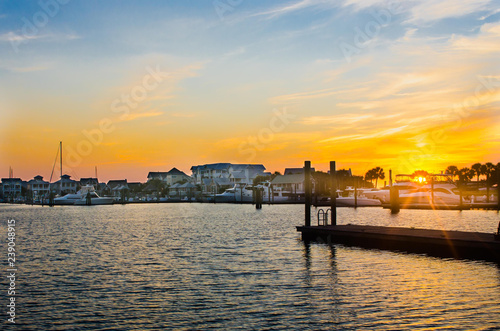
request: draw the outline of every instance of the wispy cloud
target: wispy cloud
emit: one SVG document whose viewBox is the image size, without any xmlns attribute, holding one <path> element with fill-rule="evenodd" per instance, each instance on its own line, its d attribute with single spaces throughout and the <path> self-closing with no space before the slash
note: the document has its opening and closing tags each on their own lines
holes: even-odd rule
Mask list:
<svg viewBox="0 0 500 331">
<path fill-rule="evenodd" d="M 322 6 L 334 7 L 338 6 L 334 2 L 323 0 L 303 0 L 297 1 L 289 2 L 283 5 L 272 8 L 272 9 L 256 13 L 250 16 L 263 16 L 269 19 L 275 18 L 284 15 L 302 10 L 306 8 Z"/>
<path fill-rule="evenodd" d="M 299 101 L 308 99 L 312 99 L 323 98 L 340 94 L 345 93 L 360 93 L 366 90 L 364 87 L 348 90 L 336 87 L 334 88 L 323 89 L 319 90 L 306 92 L 302 92 L 284 95 L 278 96 L 271 98 L 271 103 L 276 104 L 281 104 Z"/>
<path fill-rule="evenodd" d="M 129 114 L 125 117 L 124 117 L 123 121 L 131 121 L 144 118 L 161 116 L 162 114 L 163 116 L 164 112 L 158 111 L 151 111 L 149 112 L 138 112 Z"/>
<path fill-rule="evenodd" d="M 408 128 L 408 124 L 403 126 L 398 127 L 394 128 L 391 128 L 384 130 L 372 133 L 364 134 L 358 134 L 335 137 L 330 138 L 319 141 L 319 143 L 327 143 L 340 140 L 361 140 L 379 138 L 389 136 L 402 131 Z"/>
</svg>

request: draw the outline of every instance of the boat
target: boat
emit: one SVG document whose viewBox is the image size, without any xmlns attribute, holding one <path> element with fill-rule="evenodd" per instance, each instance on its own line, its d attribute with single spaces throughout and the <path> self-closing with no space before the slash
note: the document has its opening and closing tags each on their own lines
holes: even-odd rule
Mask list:
<svg viewBox="0 0 500 331">
<path fill-rule="evenodd" d="M 100 197 L 95 191 L 94 187 L 91 185 L 85 185 L 87 186 L 82 186 L 81 190 L 79 192 L 81 196 L 81 198 L 75 201 L 73 205 L 108 205 L 113 204 L 115 198 L 111 197 Z"/>
<path fill-rule="evenodd" d="M 232 188 L 226 189 L 223 193 L 215 195 L 215 202 L 254 202 L 254 189 L 260 189 L 262 193 L 262 203 L 277 203 L 284 202 L 288 201 L 288 196 L 284 195 L 282 191 L 271 187 L 271 183 L 268 181 L 265 182 L 262 182 L 254 186 L 254 185 L 238 183 L 233 186 Z"/>
<path fill-rule="evenodd" d="M 82 199 L 82 195 L 80 191 L 76 192 L 78 193 L 73 193 L 67 194 L 61 197 L 58 197 L 54 198 L 54 204 L 57 205 L 74 205 L 76 201 L 78 201 Z"/>
<path fill-rule="evenodd" d="M 446 206 L 453 207 L 458 206 L 462 203 L 466 202 L 464 198 L 460 196 L 460 190 L 453 184 L 427 184 L 415 190 L 405 193 L 399 195 L 401 207 L 412 207 L 420 205 L 425 206 Z"/>
<path fill-rule="evenodd" d="M 336 205 L 339 207 L 362 207 L 381 206 L 382 204 L 381 200 L 377 198 L 369 198 L 364 195 L 364 191 L 360 190 L 356 190 L 351 187 L 347 187 L 345 192 L 347 192 L 347 196 L 336 196 Z M 342 192 L 337 191 L 338 194 Z"/>
</svg>

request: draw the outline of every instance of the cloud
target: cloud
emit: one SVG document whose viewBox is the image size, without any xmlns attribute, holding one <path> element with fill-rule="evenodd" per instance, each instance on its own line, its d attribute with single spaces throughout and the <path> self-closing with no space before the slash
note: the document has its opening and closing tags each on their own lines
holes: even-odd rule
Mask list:
<svg viewBox="0 0 500 331">
<path fill-rule="evenodd" d="M 284 95 L 278 96 L 271 98 L 271 103 L 276 104 L 281 104 L 309 99 L 323 98 L 345 93 L 357 93 L 363 92 L 366 88 L 356 88 L 351 90 L 347 90 L 340 88 L 335 87 L 335 88 L 322 89 L 320 90 L 306 92 L 302 92 Z"/>
<path fill-rule="evenodd" d="M 498 10 L 493 0 L 466 0 L 462 1 L 448 0 L 441 1 L 431 0 L 417 0 L 409 2 L 382 0 L 346 0 L 343 7 L 349 7 L 355 12 L 369 9 L 375 7 L 388 9 L 395 14 L 403 14 L 407 15 L 406 23 L 421 25 L 425 25 L 429 23 L 448 18 L 459 18 L 474 13 L 480 13 L 486 11 L 490 13 L 486 16 L 491 16 Z M 483 15 L 480 19 L 485 19 Z"/>
<path fill-rule="evenodd" d="M 472 13 L 488 10 L 493 5 L 491 0 L 467 0 L 463 1 L 447 0 L 443 1 L 427 0 L 417 2 L 417 4 L 410 9 L 411 17 L 407 22 L 418 23 L 423 23 L 435 21 L 453 17 L 460 17 L 468 15 Z"/>
<path fill-rule="evenodd" d="M 267 19 L 271 19 L 277 17 L 291 13 L 305 9 L 305 8 L 323 6 L 335 7 L 337 6 L 334 2 L 323 0 L 302 0 L 300 1 L 290 2 L 280 6 L 275 7 L 269 10 L 263 11 L 250 16 L 266 16 Z"/>
<path fill-rule="evenodd" d="M 158 111 L 151 111 L 149 112 L 141 112 L 128 114 L 126 117 L 124 117 L 123 121 L 132 121 L 134 120 L 143 118 L 160 116 L 164 114 L 164 112 Z"/>
</svg>

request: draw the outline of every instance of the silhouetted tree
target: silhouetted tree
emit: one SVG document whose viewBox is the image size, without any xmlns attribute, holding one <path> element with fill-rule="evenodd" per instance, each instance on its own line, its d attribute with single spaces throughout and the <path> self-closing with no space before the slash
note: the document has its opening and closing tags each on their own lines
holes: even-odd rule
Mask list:
<svg viewBox="0 0 500 331">
<path fill-rule="evenodd" d="M 465 167 L 459 170 L 459 181 L 464 183 L 469 181 L 474 177 L 475 173 L 475 171 L 467 167 Z"/>
<path fill-rule="evenodd" d="M 452 179 L 456 179 L 454 178 L 458 176 L 459 170 L 457 166 L 451 165 L 446 168 L 446 173 L 452 175 Z"/>
<path fill-rule="evenodd" d="M 479 182 L 479 178 L 482 173 L 481 170 L 481 165 L 482 167 L 481 163 L 476 163 L 471 166 L 471 170 L 473 171 L 476 176 L 477 174 L 477 182 Z"/>
<path fill-rule="evenodd" d="M 376 180 L 375 185 L 376 188 L 378 184 L 378 179 L 385 179 L 385 174 L 383 170 L 383 168 L 377 167 L 368 171 L 365 175 L 365 180 L 370 180 L 371 182 L 374 178 Z"/>
</svg>

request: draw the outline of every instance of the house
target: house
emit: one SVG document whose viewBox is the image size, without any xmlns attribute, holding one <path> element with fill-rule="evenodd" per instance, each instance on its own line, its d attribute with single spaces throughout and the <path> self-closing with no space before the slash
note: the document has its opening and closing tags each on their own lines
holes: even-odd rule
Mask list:
<svg viewBox="0 0 500 331">
<path fill-rule="evenodd" d="M 22 192 L 23 182 L 20 178 L 3 178 L 1 179 L 2 183 L 2 193 L 4 198 L 6 199 L 10 199 L 12 200 L 20 197 Z"/>
<path fill-rule="evenodd" d="M 281 191 L 283 196 L 288 196 L 298 198 L 303 197 L 305 193 L 305 176 L 304 172 L 300 173 L 295 173 L 289 171 L 287 175 L 279 175 L 274 178 L 271 182 L 271 186 L 273 191 Z M 314 190 L 314 180 L 311 176 L 312 190 Z"/>
<path fill-rule="evenodd" d="M 148 182 L 154 179 L 156 179 L 160 180 L 164 182 L 168 185 L 171 186 L 176 183 L 182 182 L 186 182 L 191 180 L 191 177 L 174 167 L 170 171 L 166 172 L 149 172 L 148 177 Z"/>
<path fill-rule="evenodd" d="M 35 198 L 48 196 L 50 193 L 50 183 L 46 181 L 44 181 L 42 176 L 38 175 L 31 180 L 27 182 L 27 187 L 28 191 L 31 191 L 32 196 Z"/>
<path fill-rule="evenodd" d="M 147 182 L 149 182 L 152 180 L 157 179 L 165 182 L 167 175 L 168 172 L 149 172 L 147 178 Z"/>
<path fill-rule="evenodd" d="M 195 194 L 196 186 L 193 184 L 189 182 L 186 182 L 186 183 L 179 185 L 177 189 L 178 195 L 182 198 L 186 197 L 191 198 L 195 196 Z"/>
<path fill-rule="evenodd" d="M 56 189 L 58 193 L 62 195 L 70 193 L 76 193 L 79 187 L 79 183 L 76 181 L 71 179 L 69 175 L 65 174 L 66 175 L 62 175 L 60 180 L 55 182 L 51 187 Z"/>
<path fill-rule="evenodd" d="M 126 179 L 122 180 L 109 180 L 107 184 L 108 187 L 111 192 L 112 196 L 117 197 L 122 197 L 129 189 L 128 184 Z"/>
<path fill-rule="evenodd" d="M 266 168 L 261 164 L 242 164 L 220 163 L 208 164 L 195 166 L 191 167 L 192 177 L 194 179 L 194 183 L 202 186 L 203 192 L 212 194 L 215 187 L 219 191 L 225 187 L 231 187 L 238 183 L 247 184 L 252 184 L 254 179 L 258 176 L 267 175 L 271 174 L 265 172 Z"/>
<path fill-rule="evenodd" d="M 284 175 L 300 174 L 304 174 L 304 168 L 285 168 Z M 315 172 L 315 168 L 311 168 L 311 172 Z"/>
<path fill-rule="evenodd" d="M 79 185 L 80 183 L 80 186 L 92 185 L 95 189 L 98 189 L 99 187 L 99 183 L 97 178 L 80 178 Z"/>
</svg>

